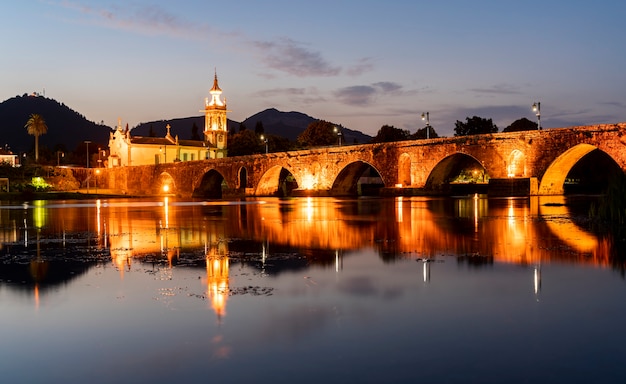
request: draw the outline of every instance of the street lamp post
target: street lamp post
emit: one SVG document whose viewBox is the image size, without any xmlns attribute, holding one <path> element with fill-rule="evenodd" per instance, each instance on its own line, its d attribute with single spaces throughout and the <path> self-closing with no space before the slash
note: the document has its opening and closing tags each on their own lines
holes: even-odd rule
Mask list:
<svg viewBox="0 0 626 384">
<path fill-rule="evenodd" d="M 268 154 L 268 141 L 267 137 L 266 137 L 263 135 L 260 136 L 261 141 L 263 141 L 265 145 L 265 153 Z"/>
<path fill-rule="evenodd" d="M 341 146 L 342 144 L 342 134 L 341 129 L 335 126 L 333 129 L 333 131 L 337 134 L 338 138 L 338 146 Z"/>
<path fill-rule="evenodd" d="M 425 112 L 421 114 L 421 119 L 426 121 L 426 138 L 429 139 L 430 124 L 429 121 L 429 112 Z"/>
<path fill-rule="evenodd" d="M 61 165 L 60 164 L 60 157 L 64 157 L 64 152 L 60 151 L 57 151 L 57 166 Z"/>
<path fill-rule="evenodd" d="M 534 104 L 533 102 L 532 109 L 535 114 L 536 114 L 538 122 L 538 130 L 541 130 L 541 123 L 540 119 L 541 115 L 540 106 L 540 102 L 535 102 Z"/>
<path fill-rule="evenodd" d="M 84 141 L 84 142 L 86 145 L 86 152 L 87 158 L 86 162 L 87 170 L 87 193 L 89 193 L 89 153 L 88 146 L 91 141 Z"/>
</svg>

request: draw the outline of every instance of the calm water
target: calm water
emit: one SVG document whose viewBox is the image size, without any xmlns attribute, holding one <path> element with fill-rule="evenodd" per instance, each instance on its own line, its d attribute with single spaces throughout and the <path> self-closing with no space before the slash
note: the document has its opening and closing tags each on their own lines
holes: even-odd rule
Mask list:
<svg viewBox="0 0 626 384">
<path fill-rule="evenodd" d="M 563 200 L 517 199 L 430 199 L 426 198 L 338 200 L 327 198 L 210 203 L 155 198 L 151 200 L 43 201 L 0 206 L 0 381 L 8 383 L 212 382 L 227 383 L 360 383 L 402 382 L 447 383 L 626 382 L 626 288 L 623 251 L 617 250 L 610 237 L 590 232 L 584 209 Z"/>
</svg>

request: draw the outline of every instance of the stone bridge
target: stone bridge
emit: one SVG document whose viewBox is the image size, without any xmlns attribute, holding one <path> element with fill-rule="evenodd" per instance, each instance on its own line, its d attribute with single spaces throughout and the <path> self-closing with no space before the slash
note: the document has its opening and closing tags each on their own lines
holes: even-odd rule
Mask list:
<svg viewBox="0 0 626 384">
<path fill-rule="evenodd" d="M 465 182 L 465 187 L 474 187 L 498 195 L 559 195 L 564 193 L 566 181 L 589 178 L 594 185 L 598 177 L 608 179 L 614 172 L 626 172 L 626 123 L 608 125 L 582 126 L 542 130 L 360 145 L 335 146 L 306 150 L 164 164 L 103 169 L 97 176 L 98 186 L 121 193 L 135 195 L 171 194 L 183 197 L 217 198 L 228 197 L 263 196 L 287 194 L 334 196 L 359 194 L 360 184 L 373 180 L 385 193 L 398 195 L 451 193 L 455 186 L 463 186 L 463 181 L 459 182 L 459 175 L 469 175 L 471 180 Z M 579 177 L 570 175 L 579 167 Z"/>
</svg>

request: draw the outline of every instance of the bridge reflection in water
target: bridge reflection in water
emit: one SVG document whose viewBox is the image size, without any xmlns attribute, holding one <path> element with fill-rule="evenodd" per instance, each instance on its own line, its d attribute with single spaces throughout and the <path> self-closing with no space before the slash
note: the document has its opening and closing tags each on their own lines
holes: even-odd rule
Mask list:
<svg viewBox="0 0 626 384">
<path fill-rule="evenodd" d="M 357 250 L 368 248 L 376 250 L 382 259 L 411 258 L 424 260 L 424 281 L 430 278 L 430 262 L 454 256 L 458 262 L 477 266 L 496 262 L 520 264 L 535 268 L 537 290 L 541 264 L 553 261 L 594 264 L 600 266 L 615 264 L 612 258 L 612 244 L 609 237 L 599 237 L 576 224 L 576 212 L 570 212 L 570 204 L 562 197 L 536 197 L 516 199 L 488 199 L 476 196 L 465 198 L 428 198 L 412 197 L 356 199 L 310 198 L 282 200 L 270 198 L 240 202 L 195 202 L 166 198 L 154 200 L 117 200 L 67 203 L 55 202 L 42 202 L 22 207 L 0 207 L 1 244 L 23 244 L 27 249 L 35 233 L 45 239 L 42 254 L 52 241 L 56 246 L 71 248 L 65 241 L 87 231 L 87 250 L 108 254 L 122 277 L 137 262 L 164 262 L 169 266 L 204 260 L 207 275 L 200 280 L 206 289 L 206 295 L 218 317 L 224 316 L 229 292 L 229 263 L 233 260 L 258 263 L 260 268 L 277 255 L 284 259 L 291 253 L 308 264 L 319 263 L 341 270 L 343 258 L 358 254 Z M 33 276 L 38 295 L 40 282 L 46 276 Z M 47 269 L 40 267 L 32 269 L 40 275 Z"/>
</svg>

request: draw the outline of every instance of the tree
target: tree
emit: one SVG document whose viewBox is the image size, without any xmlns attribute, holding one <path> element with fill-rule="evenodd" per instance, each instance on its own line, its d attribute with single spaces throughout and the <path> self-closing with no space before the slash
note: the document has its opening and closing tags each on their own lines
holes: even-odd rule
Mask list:
<svg viewBox="0 0 626 384">
<path fill-rule="evenodd" d="M 201 139 L 199 133 L 199 128 L 195 122 L 194 122 L 191 129 L 191 140 L 195 140 L 200 141 Z"/>
<path fill-rule="evenodd" d="M 298 136 L 297 140 L 298 144 L 304 147 L 322 146 L 326 146 L 334 144 L 338 141 L 337 135 L 334 131 L 334 126 L 332 123 L 322 120 L 318 120 L 309 124 L 305 130 Z"/>
<path fill-rule="evenodd" d="M 387 125 L 383 125 L 379 130 L 377 134 L 371 141 L 371 143 L 378 143 L 399 141 L 408 140 L 410 139 L 410 134 L 408 130 L 404 130 Z"/>
<path fill-rule="evenodd" d="M 264 145 L 259 138 L 250 130 L 245 130 L 230 136 L 228 144 L 228 156 L 239 156 L 248 155 L 256 153 L 260 153 L 262 148 L 264 149 Z"/>
<path fill-rule="evenodd" d="M 264 127 L 262 121 L 257 121 L 255 127 L 255 134 L 261 136 L 259 135 L 263 135 L 265 133 L 264 131 Z"/>
<path fill-rule="evenodd" d="M 524 117 L 515 121 L 509 126 L 504 129 L 503 132 L 513 132 L 533 130 L 537 130 L 539 125 L 535 122 L 533 122 Z"/>
<path fill-rule="evenodd" d="M 481 118 L 477 116 L 473 116 L 472 118 L 467 117 L 465 123 L 457 120 L 455 124 L 455 132 L 454 136 L 463 136 L 481 134 L 495 133 L 499 131 L 497 127 L 493 122 L 492 119 L 487 119 Z"/>
<path fill-rule="evenodd" d="M 240 133 L 246 130 L 247 128 L 243 122 L 241 122 L 239 126 L 238 131 Z"/>
<path fill-rule="evenodd" d="M 46 134 L 48 128 L 42 116 L 38 114 L 31 114 L 25 126 L 27 133 L 35 137 L 35 161 L 38 162 L 39 158 L 39 150 L 38 139 L 40 135 Z"/>
<path fill-rule="evenodd" d="M 417 130 L 414 134 L 410 136 L 410 138 L 416 140 L 430 138 L 437 138 L 439 137 L 433 127 L 429 125 L 423 128 Z M 428 136 L 427 133 L 427 129 L 428 131 Z"/>
<path fill-rule="evenodd" d="M 152 123 L 149 128 L 149 132 L 148 136 L 151 137 L 156 137 L 156 133 L 155 132 Z"/>
</svg>

